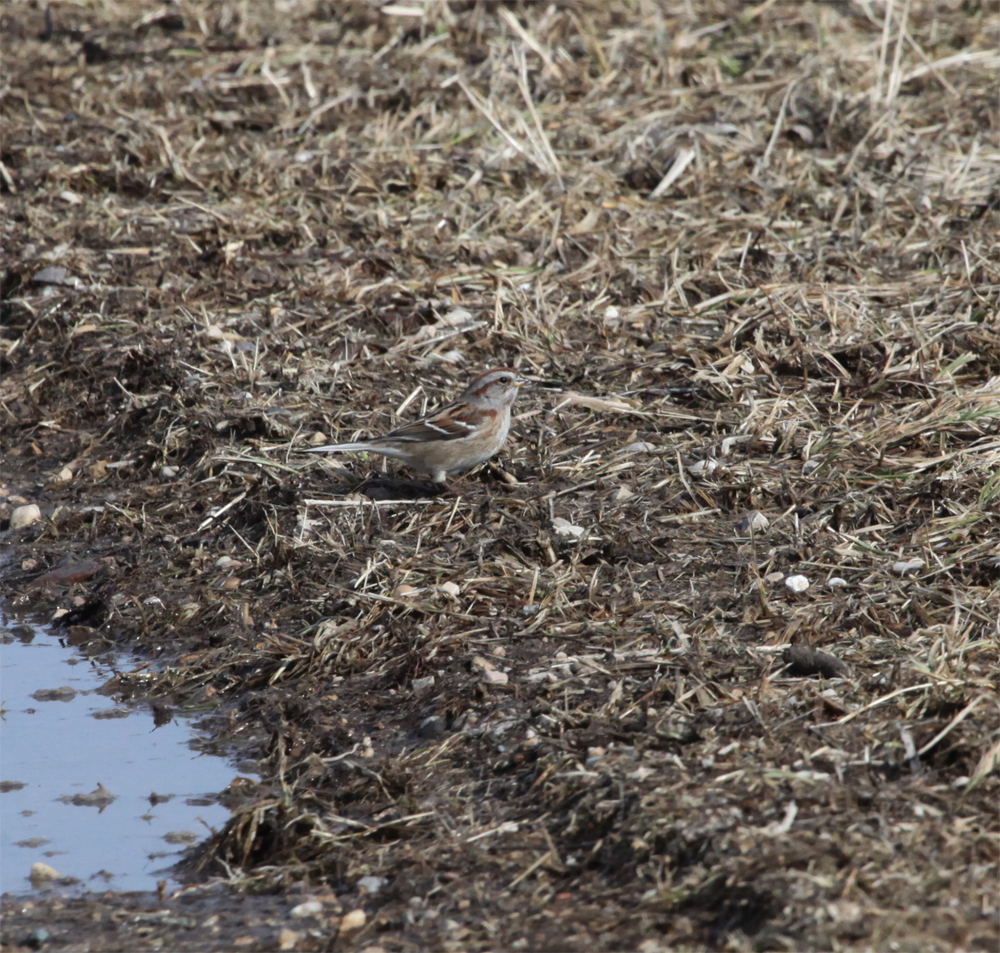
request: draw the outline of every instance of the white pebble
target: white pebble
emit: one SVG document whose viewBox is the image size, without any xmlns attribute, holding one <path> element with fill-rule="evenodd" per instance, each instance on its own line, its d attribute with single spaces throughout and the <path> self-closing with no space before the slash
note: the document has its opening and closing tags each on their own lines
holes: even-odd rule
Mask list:
<svg viewBox="0 0 1000 953">
<path fill-rule="evenodd" d="M 809 588 L 810 583 L 804 575 L 790 575 L 785 580 L 785 584 L 787 588 L 794 592 L 802 592 Z"/>
<path fill-rule="evenodd" d="M 52 867 L 42 862 L 37 862 L 31 865 L 30 878 L 33 883 L 43 883 L 61 879 L 62 875 Z"/>
<path fill-rule="evenodd" d="M 37 504 L 26 504 L 15 508 L 11 513 L 10 524 L 10 530 L 16 530 L 24 528 L 41 518 L 41 510 Z"/>
<path fill-rule="evenodd" d="M 718 461 L 714 459 L 705 459 L 694 462 L 687 467 L 689 473 L 696 478 L 701 478 L 710 476 L 719 466 Z"/>
<path fill-rule="evenodd" d="M 311 900 L 300 903 L 289 912 L 289 916 L 294 918 L 319 916 L 323 913 L 324 907 L 322 902 L 318 900 Z"/>
<path fill-rule="evenodd" d="M 760 512 L 753 511 L 737 523 L 735 528 L 738 533 L 746 533 L 750 532 L 757 533 L 762 532 L 768 527 L 769 523 L 768 519 Z"/>
</svg>

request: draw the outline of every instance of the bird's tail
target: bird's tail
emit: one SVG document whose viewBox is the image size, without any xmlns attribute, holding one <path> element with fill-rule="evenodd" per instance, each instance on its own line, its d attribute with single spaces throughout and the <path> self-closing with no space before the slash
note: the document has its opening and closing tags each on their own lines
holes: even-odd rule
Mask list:
<svg viewBox="0 0 1000 953">
<path fill-rule="evenodd" d="M 368 451 L 373 450 L 369 444 L 362 442 L 355 442 L 353 443 L 348 443 L 328 445 L 318 447 L 302 448 L 306 452 L 341 452 Z"/>
</svg>

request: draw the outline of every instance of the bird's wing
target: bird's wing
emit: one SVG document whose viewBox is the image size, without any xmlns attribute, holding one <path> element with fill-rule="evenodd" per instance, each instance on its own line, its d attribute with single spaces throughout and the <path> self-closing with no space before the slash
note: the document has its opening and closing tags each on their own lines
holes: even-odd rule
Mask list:
<svg viewBox="0 0 1000 953">
<path fill-rule="evenodd" d="M 469 436 L 481 427 L 487 416 L 495 416 L 495 411 L 469 407 L 463 404 L 450 404 L 431 415 L 416 421 L 406 424 L 387 434 L 378 440 L 395 440 L 411 442 L 421 442 L 458 439 Z"/>
</svg>

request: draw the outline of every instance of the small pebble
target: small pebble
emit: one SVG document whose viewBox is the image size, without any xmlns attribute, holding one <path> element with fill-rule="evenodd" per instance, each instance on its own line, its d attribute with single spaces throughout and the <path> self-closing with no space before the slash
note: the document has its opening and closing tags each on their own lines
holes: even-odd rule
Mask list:
<svg viewBox="0 0 1000 953">
<path fill-rule="evenodd" d="M 433 688 L 435 681 L 435 675 L 430 675 L 425 677 L 413 679 L 412 684 L 413 691 L 418 694 L 425 692 Z"/>
<path fill-rule="evenodd" d="M 65 267 L 59 266 L 47 266 L 35 274 L 30 281 L 40 284 L 55 284 L 59 285 L 67 283 L 69 272 Z"/>
<path fill-rule="evenodd" d="M 366 915 L 364 910 L 360 909 L 356 909 L 345 914 L 342 918 L 340 924 L 340 933 L 344 933 L 356 931 L 364 926 L 366 922 Z"/>
<path fill-rule="evenodd" d="M 387 882 L 385 878 L 374 876 L 366 876 L 361 878 L 357 882 L 357 886 L 359 890 L 373 895 L 378 893 Z"/>
<path fill-rule="evenodd" d="M 689 473 L 696 478 L 704 478 L 712 475 L 719 465 L 717 460 L 712 459 L 698 460 L 687 467 Z"/>
<path fill-rule="evenodd" d="M 289 916 L 297 918 L 320 916 L 323 912 L 324 906 L 321 901 L 313 899 L 301 903 L 296 906 L 290 911 Z"/>
<path fill-rule="evenodd" d="M 785 584 L 787 588 L 794 592 L 802 592 L 809 588 L 809 580 L 803 575 L 790 575 L 785 580 Z"/>
<path fill-rule="evenodd" d="M 12 512 L 10 519 L 10 530 L 18 530 L 24 528 L 30 525 L 41 518 L 41 510 L 37 504 L 29 504 L 16 507 Z"/>
<path fill-rule="evenodd" d="M 52 867 L 42 862 L 37 862 L 32 864 L 29 876 L 32 883 L 36 885 L 61 879 L 62 875 Z"/>
<path fill-rule="evenodd" d="M 737 532 L 742 533 L 752 532 L 755 533 L 761 532 L 768 527 L 769 522 L 763 514 L 758 512 L 752 512 L 737 523 L 735 528 Z"/>
</svg>

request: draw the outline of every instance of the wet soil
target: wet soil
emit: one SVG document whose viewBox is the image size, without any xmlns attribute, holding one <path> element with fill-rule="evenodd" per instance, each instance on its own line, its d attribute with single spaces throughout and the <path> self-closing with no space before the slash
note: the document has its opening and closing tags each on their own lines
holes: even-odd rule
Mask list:
<svg viewBox="0 0 1000 953">
<path fill-rule="evenodd" d="M 302 898 L 245 896 L 226 890 L 194 890 L 170 900 L 160 900 L 155 893 L 94 893 L 76 897 L 4 899 L 2 909 L 4 921 L 4 948 L 13 950 L 118 951 L 211 951 L 299 949 L 316 950 L 327 949 L 332 914 L 340 908 L 336 902 L 319 902 L 319 912 L 305 916 L 290 914 L 302 902 Z"/>
</svg>

